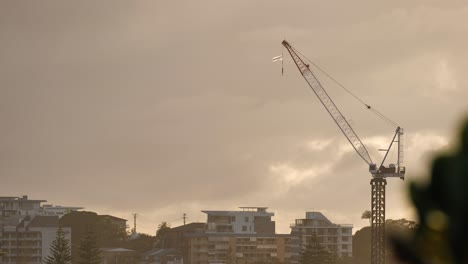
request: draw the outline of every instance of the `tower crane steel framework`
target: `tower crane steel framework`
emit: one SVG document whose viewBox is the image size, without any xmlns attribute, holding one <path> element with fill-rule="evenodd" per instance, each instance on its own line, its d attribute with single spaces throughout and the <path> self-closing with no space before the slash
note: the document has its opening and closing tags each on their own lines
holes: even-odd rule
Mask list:
<svg viewBox="0 0 468 264">
<path fill-rule="evenodd" d="M 385 198 L 386 178 L 391 177 L 397 177 L 404 180 L 405 172 L 405 167 L 401 165 L 403 161 L 403 148 L 402 141 L 403 129 L 397 126 L 394 137 L 385 151 L 385 155 L 379 167 L 373 162 L 365 146 L 359 138 L 349 123 L 340 111 L 314 74 L 311 70 L 309 64 L 306 64 L 295 49 L 285 40 L 281 43 L 288 51 L 300 72 L 312 90 L 318 98 L 357 153 L 369 166 L 369 171 L 373 177 L 370 182 L 371 188 L 371 264 L 385 264 Z M 397 143 L 398 153 L 397 163 L 386 166 L 384 164 L 391 149 L 394 143 Z M 379 116 L 394 124 L 390 120 L 374 110 Z M 370 105 L 364 104 L 368 109 L 372 109 Z"/>
</svg>

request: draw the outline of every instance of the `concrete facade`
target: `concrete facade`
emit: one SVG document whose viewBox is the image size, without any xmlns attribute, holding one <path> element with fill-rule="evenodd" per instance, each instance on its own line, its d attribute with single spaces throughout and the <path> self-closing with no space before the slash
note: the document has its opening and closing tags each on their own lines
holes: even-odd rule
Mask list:
<svg viewBox="0 0 468 264">
<path fill-rule="evenodd" d="M 253 234 L 275 234 L 275 222 L 270 219 L 275 214 L 267 211 L 267 207 L 240 207 L 241 211 L 201 211 L 207 214 L 207 228 L 206 232 L 219 233 Z"/>
<path fill-rule="evenodd" d="M 44 205 L 42 206 L 43 214 L 46 215 L 57 216 L 60 218 L 64 216 L 64 215 L 74 211 L 76 211 L 84 209 L 83 207 L 62 206 Z"/>
<path fill-rule="evenodd" d="M 295 264 L 298 261 L 299 253 L 307 244 L 310 240 L 312 236 L 316 236 L 319 243 L 331 252 L 335 253 L 340 257 L 352 257 L 352 225 L 342 224 L 334 224 L 320 212 L 306 212 L 306 219 L 296 219 L 294 224 L 291 224 L 291 232 L 293 243 L 298 245 L 295 250 L 293 259 Z"/>
<path fill-rule="evenodd" d="M 2 219 L 7 218 L 11 216 L 20 215 L 24 216 L 29 215 L 43 215 L 43 210 L 41 207 L 41 203 L 47 200 L 29 200 L 27 195 L 20 197 L 0 197 L 0 215 Z"/>
<path fill-rule="evenodd" d="M 189 236 L 190 253 L 189 258 L 191 264 L 214 264 L 223 263 L 227 264 L 231 263 L 242 264 L 267 263 L 290 263 L 290 254 L 288 249 L 290 245 L 291 239 L 289 235 L 278 235 L 274 234 L 266 235 L 242 234 L 216 234 L 200 233 Z"/>
<path fill-rule="evenodd" d="M 31 200 L 25 195 L 20 197 L 0 197 L 0 251 L 4 252 L 4 256 L 0 258 L 2 263 L 15 263 L 19 262 L 28 263 L 42 263 L 43 258 L 49 255 L 51 243 L 55 240 L 58 227 L 58 218 L 57 214 L 52 216 L 40 205 L 47 200 Z M 70 228 L 63 228 L 65 236 L 68 240 L 71 240 L 71 232 Z"/>
<path fill-rule="evenodd" d="M 268 212 L 266 207 L 241 207 L 239 211 L 201 211 L 207 214 L 207 223 L 194 223 L 183 226 L 172 228 L 167 235 L 167 245 L 178 249 L 184 255 L 184 264 L 209 264 L 226 263 L 251 264 L 263 262 L 267 263 L 278 262 L 289 263 L 290 257 L 290 246 L 291 238 L 289 234 L 280 235 L 275 233 L 275 222 L 270 219 L 275 213 Z"/>
<path fill-rule="evenodd" d="M 57 216 L 60 218 L 64 215 L 73 211 L 84 209 L 83 207 L 60 206 L 46 205 L 40 205 L 48 200 L 30 200 L 27 195 L 24 195 L 20 197 L 0 197 L 0 216 L 3 218 L 7 218 L 11 216 L 18 215 L 23 215 L 21 216 L 30 215 L 42 215 Z"/>
<path fill-rule="evenodd" d="M 138 263 L 138 254 L 133 250 L 122 248 L 101 248 L 101 255 L 102 259 L 101 262 L 103 264 L 113 264 L 117 263 L 122 264 L 133 264 Z"/>
<path fill-rule="evenodd" d="M 0 258 L 2 263 L 15 263 L 19 262 L 26 263 L 42 263 L 42 260 L 49 255 L 52 242 L 55 240 L 58 227 L 58 216 L 42 216 L 38 215 L 34 216 L 19 216 L 17 215 L 3 221 L 3 225 L 0 234 L 0 249 L 5 255 Z M 71 232 L 70 228 L 62 228 L 65 235 L 65 238 L 71 241 Z"/>
</svg>

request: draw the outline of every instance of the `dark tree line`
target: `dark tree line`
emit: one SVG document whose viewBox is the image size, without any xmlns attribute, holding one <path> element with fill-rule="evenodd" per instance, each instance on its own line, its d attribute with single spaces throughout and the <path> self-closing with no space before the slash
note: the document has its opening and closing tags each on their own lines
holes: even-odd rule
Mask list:
<svg viewBox="0 0 468 264">
<path fill-rule="evenodd" d="M 57 230 L 56 237 L 52 243 L 49 255 L 44 258 L 44 263 L 49 264 L 68 264 L 72 263 L 72 259 L 71 246 L 69 240 L 66 238 L 62 228 L 60 226 Z M 96 237 L 93 231 L 88 231 L 86 235 L 81 239 L 80 244 L 79 250 L 77 255 L 79 256 L 77 263 L 82 264 L 97 264 L 101 263 L 101 256 L 100 251 L 98 247 Z"/>
<path fill-rule="evenodd" d="M 92 251 L 97 252 L 99 248 L 110 247 L 120 247 L 127 239 L 127 235 L 126 230 L 115 224 L 105 218 L 100 216 L 93 212 L 79 211 L 81 212 L 76 211 L 65 215 L 60 220 L 60 225 L 64 227 L 70 227 L 72 231 L 71 247 L 72 253 L 72 263 L 95 263 L 93 262 L 83 262 L 82 258 L 87 255 L 90 256 Z M 92 259 L 96 257 L 88 257 Z"/>
</svg>

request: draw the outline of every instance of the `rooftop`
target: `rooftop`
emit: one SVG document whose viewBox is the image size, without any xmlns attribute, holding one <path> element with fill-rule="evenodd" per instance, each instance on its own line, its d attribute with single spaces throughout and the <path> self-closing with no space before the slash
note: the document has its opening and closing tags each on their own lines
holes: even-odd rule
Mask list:
<svg viewBox="0 0 468 264">
<path fill-rule="evenodd" d="M 260 211 L 262 212 L 267 210 L 269 208 L 267 207 L 238 207 L 243 210 L 241 211 Z"/>
<path fill-rule="evenodd" d="M 150 256 L 163 256 L 168 254 L 179 253 L 176 249 L 156 249 L 149 251 L 143 254 L 143 256 L 149 257 Z"/>
<path fill-rule="evenodd" d="M 128 221 L 128 220 L 121 218 L 110 215 L 98 215 L 101 217 L 114 219 L 115 220 Z"/>
<path fill-rule="evenodd" d="M 27 195 L 24 195 L 20 197 L 8 196 L 4 196 L 0 197 L 0 201 L 15 201 L 28 202 L 39 203 L 43 202 L 47 202 L 47 200 L 29 200 Z"/>
<path fill-rule="evenodd" d="M 59 226 L 59 220 L 58 216 L 44 216 L 36 215 L 29 224 L 28 226 L 31 227 L 55 227 Z"/>
<path fill-rule="evenodd" d="M 202 210 L 202 212 L 207 214 L 210 215 L 231 215 L 241 213 L 247 213 L 251 214 L 253 213 L 260 214 L 264 214 L 272 216 L 275 214 L 272 212 L 267 212 L 268 207 L 238 207 L 243 210 L 234 211 L 230 211 L 212 210 Z"/>
<path fill-rule="evenodd" d="M 46 209 L 75 209 L 77 210 L 84 209 L 84 207 L 65 206 L 55 205 L 55 206 L 50 204 L 46 204 L 41 206 Z"/>
<path fill-rule="evenodd" d="M 123 248 L 100 248 L 101 251 L 110 252 L 134 252 L 134 250 L 127 249 Z"/>
<path fill-rule="evenodd" d="M 170 228 L 170 232 L 180 232 L 191 231 L 200 230 L 204 230 L 205 228 L 206 223 L 198 222 L 194 222 L 192 223 L 188 223 L 188 224 Z"/>
</svg>

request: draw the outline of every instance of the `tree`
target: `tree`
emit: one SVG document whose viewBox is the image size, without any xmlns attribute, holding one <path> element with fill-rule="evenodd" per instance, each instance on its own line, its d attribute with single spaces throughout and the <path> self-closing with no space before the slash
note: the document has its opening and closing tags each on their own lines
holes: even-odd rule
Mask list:
<svg viewBox="0 0 468 264">
<path fill-rule="evenodd" d="M 371 248 L 371 227 L 366 226 L 356 232 L 353 237 L 353 257 L 357 263 L 366 264 L 370 262 Z M 389 237 L 389 236 L 409 234 L 413 232 L 418 225 L 413 221 L 407 220 L 403 218 L 397 220 L 387 219 L 385 224 L 386 236 L 386 241 Z M 386 258 L 385 263 L 390 264 L 395 263 L 394 256 L 394 250 L 391 245 L 387 244 L 386 254 Z"/>
<path fill-rule="evenodd" d="M 158 229 L 156 233 L 156 240 L 159 245 L 160 246 L 164 244 L 164 241 L 167 234 L 170 229 L 170 225 L 166 222 L 160 222 L 162 223 L 158 225 Z"/>
<path fill-rule="evenodd" d="M 50 252 L 48 256 L 43 261 L 47 264 L 67 264 L 71 263 L 71 250 L 69 240 L 65 238 L 65 234 L 60 226 L 57 230 L 56 237 L 54 241 L 52 242 Z"/>
<path fill-rule="evenodd" d="M 99 248 L 97 244 L 97 239 L 95 234 L 93 231 L 89 230 L 85 236 L 81 239 L 80 244 L 79 251 L 80 249 L 79 255 L 79 259 L 78 263 L 81 264 L 97 264 L 101 263 L 101 254 Z"/>
<path fill-rule="evenodd" d="M 138 237 L 125 241 L 122 245 L 124 248 L 133 250 L 139 253 L 143 253 L 153 249 L 155 248 L 156 241 L 156 237 L 154 236 L 138 233 Z"/>
<path fill-rule="evenodd" d="M 361 218 L 362 219 L 368 219 L 369 221 L 369 223 L 371 223 L 371 219 L 372 215 L 371 216 L 371 211 L 367 210 L 363 212 Z"/>
<path fill-rule="evenodd" d="M 71 244 L 72 250 L 72 262 L 77 263 L 81 260 L 79 255 L 81 242 L 87 234 L 89 230 L 93 230 L 97 240 L 97 244 L 99 248 L 104 247 L 122 247 L 126 240 L 127 236 L 124 230 L 104 217 L 99 215 L 94 212 L 79 211 L 75 211 L 60 217 L 60 225 L 64 227 L 70 227 L 72 232 Z"/>
<path fill-rule="evenodd" d="M 327 251 L 318 241 L 318 239 L 316 235 L 312 235 L 308 243 L 305 248 L 301 253 L 300 262 L 302 264 L 330 264 L 335 263 L 336 258 L 335 258 L 333 254 Z"/>
</svg>

